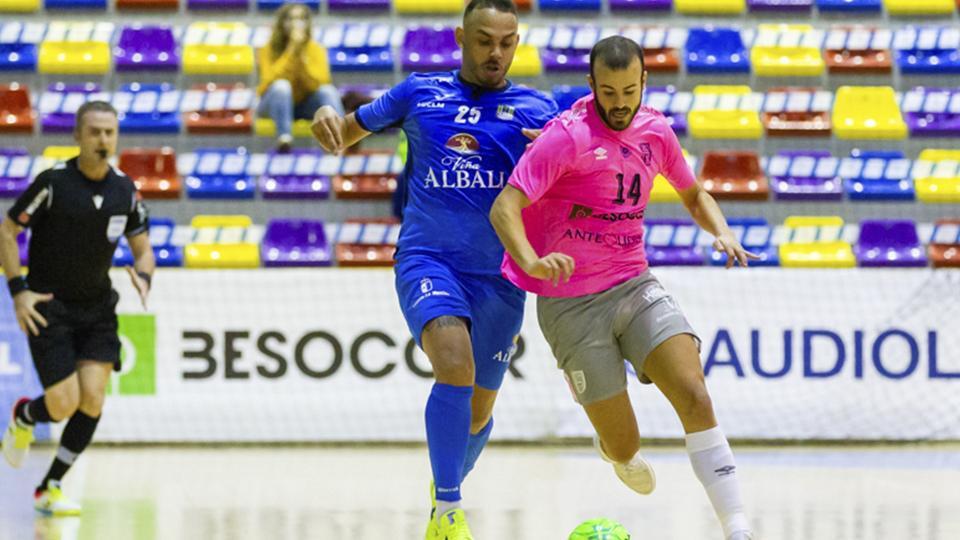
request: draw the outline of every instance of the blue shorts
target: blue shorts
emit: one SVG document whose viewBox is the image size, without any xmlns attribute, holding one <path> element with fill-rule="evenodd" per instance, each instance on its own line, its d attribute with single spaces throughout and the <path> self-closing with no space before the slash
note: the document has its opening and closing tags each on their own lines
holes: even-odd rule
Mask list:
<svg viewBox="0 0 960 540">
<path fill-rule="evenodd" d="M 408 255 L 401 258 L 395 266 L 396 286 L 400 306 L 411 333 L 418 345 L 425 325 L 433 319 L 443 316 L 457 316 L 469 320 L 472 345 L 475 364 L 475 384 L 490 390 L 499 390 L 515 349 L 522 322 L 526 294 L 499 275 L 474 275 L 459 273 L 433 257 L 421 255 Z"/>
</svg>

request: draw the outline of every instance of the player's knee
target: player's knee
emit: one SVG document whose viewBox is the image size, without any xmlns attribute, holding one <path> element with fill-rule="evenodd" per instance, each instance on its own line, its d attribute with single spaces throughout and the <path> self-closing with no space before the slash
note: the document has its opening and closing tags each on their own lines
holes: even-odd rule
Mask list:
<svg viewBox="0 0 960 540">
<path fill-rule="evenodd" d="M 291 83 L 285 79 L 276 79 L 270 86 L 268 90 L 270 92 L 292 97 L 293 91 Z"/>
<path fill-rule="evenodd" d="M 100 416 L 103 406 L 105 398 L 104 392 L 91 391 L 84 391 L 80 397 L 78 408 L 85 414 L 95 418 Z"/>
<path fill-rule="evenodd" d="M 704 382 L 699 380 L 699 383 L 691 385 L 686 397 L 684 410 L 685 416 L 700 418 L 708 417 L 713 415 L 713 408 L 711 398 Z"/>
<path fill-rule="evenodd" d="M 45 402 L 51 417 L 54 421 L 60 421 L 70 417 L 75 413 L 79 406 L 80 401 L 79 390 L 74 386 L 69 385 L 46 393 L 45 398 Z"/>
<path fill-rule="evenodd" d="M 470 386 L 474 385 L 474 364 L 471 356 L 453 348 L 442 348 L 434 352 L 430 358 L 433 365 L 435 376 L 438 382 L 457 385 Z"/>
</svg>

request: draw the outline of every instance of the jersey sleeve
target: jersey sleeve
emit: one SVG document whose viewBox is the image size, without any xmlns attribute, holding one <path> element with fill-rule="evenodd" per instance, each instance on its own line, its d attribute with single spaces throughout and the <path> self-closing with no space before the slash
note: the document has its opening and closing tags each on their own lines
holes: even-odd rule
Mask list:
<svg viewBox="0 0 960 540">
<path fill-rule="evenodd" d="M 128 214 L 127 225 L 123 235 L 130 237 L 149 231 L 149 214 L 147 208 L 143 202 L 142 197 L 139 191 L 135 189 L 132 194 L 131 209 Z"/>
<path fill-rule="evenodd" d="M 678 192 L 696 185 L 696 178 L 685 158 L 679 140 L 664 118 L 662 125 L 663 158 L 661 164 L 661 173 Z"/>
<path fill-rule="evenodd" d="M 558 115 L 559 111 L 559 108 L 555 100 L 547 96 L 540 94 L 538 99 L 539 105 L 536 109 L 533 118 L 535 129 L 544 126 Z"/>
<path fill-rule="evenodd" d="M 372 102 L 361 106 L 355 113 L 356 120 L 364 130 L 371 132 L 378 132 L 396 124 L 402 123 L 408 114 L 411 94 L 415 84 L 413 74 L 401 83 L 388 91 Z"/>
<path fill-rule="evenodd" d="M 559 122 L 552 122 L 546 126 L 541 134 L 532 144 L 523 155 L 514 169 L 508 183 L 523 192 L 531 202 L 536 202 L 548 191 L 565 172 L 567 162 L 572 159 L 575 154 L 575 146 L 571 137 Z"/>
<path fill-rule="evenodd" d="M 9 218 L 22 227 L 28 228 L 36 224 L 46 213 L 52 201 L 52 190 L 49 179 L 46 173 L 41 173 L 15 202 L 8 212 Z"/>
</svg>

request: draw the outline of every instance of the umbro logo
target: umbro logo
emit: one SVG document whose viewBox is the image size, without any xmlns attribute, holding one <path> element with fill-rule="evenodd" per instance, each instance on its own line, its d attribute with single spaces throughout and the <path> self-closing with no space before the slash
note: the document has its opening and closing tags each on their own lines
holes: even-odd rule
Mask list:
<svg viewBox="0 0 960 540">
<path fill-rule="evenodd" d="M 607 150 L 601 147 L 596 149 L 593 151 L 595 158 L 598 161 L 607 159 Z"/>
<path fill-rule="evenodd" d="M 735 473 L 737 466 L 729 465 L 714 470 L 717 475 L 721 477 L 730 475 Z"/>
</svg>

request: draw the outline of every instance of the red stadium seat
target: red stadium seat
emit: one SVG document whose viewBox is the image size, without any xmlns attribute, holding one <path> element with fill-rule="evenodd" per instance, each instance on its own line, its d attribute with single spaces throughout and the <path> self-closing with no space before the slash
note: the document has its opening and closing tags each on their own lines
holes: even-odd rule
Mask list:
<svg viewBox="0 0 960 540">
<path fill-rule="evenodd" d="M 346 267 L 389 267 L 395 265 L 394 256 L 396 246 L 392 244 L 373 244 L 341 242 L 336 245 L 335 254 L 338 265 Z M 377 224 L 396 225 L 400 222 L 394 218 L 381 218 L 379 219 L 363 219 L 349 220 L 344 223 L 363 224 Z"/>
<path fill-rule="evenodd" d="M 825 48 L 824 53 L 824 59 L 829 73 L 870 74 L 889 74 L 892 70 L 892 54 L 889 49 L 881 48 L 869 48 L 871 43 L 861 43 L 862 47 L 848 48 Z M 867 30 L 872 33 L 876 29 L 869 29 L 850 27 L 839 27 L 835 30 L 850 32 Z"/>
<path fill-rule="evenodd" d="M 938 268 L 960 268 L 960 239 L 956 239 L 951 243 L 937 243 L 931 242 L 928 248 L 928 256 L 933 267 Z M 953 226 L 960 227 L 960 219 L 937 220 L 936 225 L 940 227 L 947 226 Z"/>
<path fill-rule="evenodd" d="M 199 134 L 251 134 L 253 126 L 253 110 L 249 109 L 228 109 L 185 112 L 185 122 L 188 133 Z M 240 89 L 246 87 L 241 83 L 229 86 L 210 83 L 205 85 L 196 85 L 192 89 L 210 92 L 217 90 Z"/>
<path fill-rule="evenodd" d="M 767 200 L 769 193 L 769 187 L 767 179 L 760 165 L 760 160 L 755 152 L 745 151 L 708 151 L 704 156 L 700 178 L 705 189 L 717 199 L 734 200 Z"/>
<path fill-rule="evenodd" d="M 806 112 L 796 111 L 764 112 L 761 116 L 761 121 L 768 136 L 785 136 L 796 137 L 819 136 L 830 136 L 832 123 L 830 110 L 822 111 L 810 111 Z M 769 92 L 808 92 L 813 93 L 817 92 L 818 88 L 790 87 L 771 88 Z"/>
<path fill-rule="evenodd" d="M 179 7 L 179 0 L 116 0 L 116 9 L 145 10 L 177 10 Z"/>
<path fill-rule="evenodd" d="M 0 86 L 0 133 L 33 133 L 34 116 L 31 108 L 29 92 L 26 86 L 14 83 L 9 85 Z"/>
<path fill-rule="evenodd" d="M 179 199 L 182 190 L 181 181 L 177 170 L 176 159 L 173 149 L 166 147 L 161 149 L 152 149 L 134 148 L 122 151 L 119 158 L 119 168 L 133 180 L 144 198 L 153 199 Z"/>
<path fill-rule="evenodd" d="M 644 48 L 644 61 L 647 70 L 657 72 L 675 72 L 679 70 L 680 62 L 680 55 L 678 49 L 665 47 L 663 48 Z"/>
<path fill-rule="evenodd" d="M 362 173 L 353 175 L 335 175 L 332 180 L 333 189 L 338 199 L 390 199 L 397 188 L 397 176 L 391 173 L 383 174 L 366 174 Z M 383 154 L 383 152 L 361 151 L 354 155 L 366 155 Z"/>
</svg>

